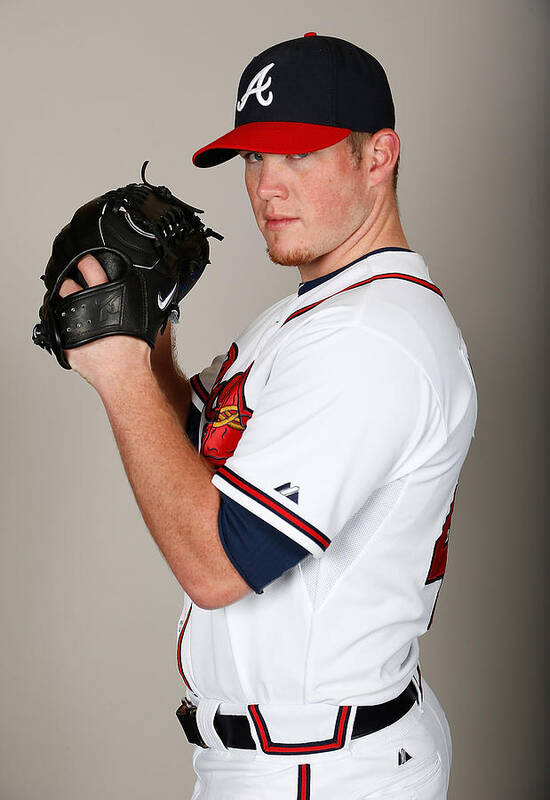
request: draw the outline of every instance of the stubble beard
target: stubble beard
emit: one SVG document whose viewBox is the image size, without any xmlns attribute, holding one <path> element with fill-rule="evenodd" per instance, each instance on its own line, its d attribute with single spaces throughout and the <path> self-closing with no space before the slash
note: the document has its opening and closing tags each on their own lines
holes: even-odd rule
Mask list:
<svg viewBox="0 0 550 800">
<path fill-rule="evenodd" d="M 284 252 L 279 252 L 274 248 L 267 247 L 266 251 L 270 259 L 273 263 L 285 266 L 300 266 L 309 264 L 315 259 L 315 254 L 311 251 L 304 248 L 298 248 Z"/>
</svg>

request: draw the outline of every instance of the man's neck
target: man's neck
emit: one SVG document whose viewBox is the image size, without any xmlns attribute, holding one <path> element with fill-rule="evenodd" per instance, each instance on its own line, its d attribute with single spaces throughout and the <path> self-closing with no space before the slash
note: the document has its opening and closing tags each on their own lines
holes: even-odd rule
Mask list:
<svg viewBox="0 0 550 800">
<path fill-rule="evenodd" d="M 369 216 L 358 231 L 334 250 L 319 257 L 310 263 L 298 266 L 302 282 L 306 282 L 328 274 L 359 259 L 370 252 L 387 247 L 396 247 L 410 249 L 402 228 L 395 198 L 387 198 L 379 208 L 374 207 Z"/>
</svg>

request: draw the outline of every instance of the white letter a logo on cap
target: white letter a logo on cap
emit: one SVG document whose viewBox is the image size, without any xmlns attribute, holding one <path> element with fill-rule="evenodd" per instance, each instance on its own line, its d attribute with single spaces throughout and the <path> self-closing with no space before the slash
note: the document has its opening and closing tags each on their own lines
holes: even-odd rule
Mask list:
<svg viewBox="0 0 550 800">
<path fill-rule="evenodd" d="M 273 99 L 273 93 L 271 90 L 267 96 L 263 98 L 262 93 L 268 89 L 272 80 L 271 76 L 266 79 L 267 73 L 275 64 L 271 63 L 258 72 L 251 81 L 245 93 L 241 99 L 237 104 L 237 111 L 241 113 L 249 97 L 254 93 L 258 101 L 261 105 L 266 106 L 270 105 Z"/>
</svg>

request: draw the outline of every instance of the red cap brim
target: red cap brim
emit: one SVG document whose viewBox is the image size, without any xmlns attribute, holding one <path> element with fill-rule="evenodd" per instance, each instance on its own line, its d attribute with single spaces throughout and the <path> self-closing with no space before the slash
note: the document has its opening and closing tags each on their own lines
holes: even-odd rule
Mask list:
<svg viewBox="0 0 550 800">
<path fill-rule="evenodd" d="M 239 150 L 270 153 L 293 154 L 310 152 L 328 147 L 346 138 L 350 134 L 350 129 L 305 123 L 285 122 L 252 122 L 240 126 L 202 148 L 193 155 L 193 163 L 198 167 L 209 167 L 217 165 L 234 157 Z"/>
</svg>

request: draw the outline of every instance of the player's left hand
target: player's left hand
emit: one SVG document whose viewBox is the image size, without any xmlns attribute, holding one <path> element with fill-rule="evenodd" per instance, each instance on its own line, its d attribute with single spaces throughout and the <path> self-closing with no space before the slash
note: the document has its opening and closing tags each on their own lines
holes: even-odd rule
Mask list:
<svg viewBox="0 0 550 800">
<path fill-rule="evenodd" d="M 117 380 L 126 380 L 141 369 L 151 369 L 150 355 L 151 350 L 147 342 L 134 336 L 110 335 L 69 350 L 64 350 L 64 355 L 71 367 L 93 386 L 97 389 Z M 92 254 L 86 254 L 78 263 L 78 267 L 89 287 L 108 282 L 108 277 L 99 261 Z M 63 297 L 82 291 L 82 287 L 72 279 L 68 278 L 63 281 L 58 294 Z"/>
<path fill-rule="evenodd" d="M 209 237 L 223 239 L 221 235 L 204 225 L 199 216 L 203 212 L 179 199 L 166 187 L 150 184 L 145 177 L 146 161 L 141 170 L 142 182 L 109 190 L 78 208 L 69 223 L 62 228 L 53 241 L 52 252 L 42 277 L 47 289 L 39 312 L 40 321 L 33 328 L 32 341 L 55 356 L 61 367 L 68 369 L 75 368 L 98 389 L 96 377 L 104 377 L 107 370 L 114 381 L 125 365 L 132 371 L 144 364 L 151 366 L 151 359 L 144 345 L 134 341 L 138 338 L 153 349 L 160 331 L 164 332 L 169 321 L 178 321 L 180 303 L 194 286 L 209 263 Z M 85 283 L 76 267 L 76 261 L 84 266 L 89 283 Z M 72 295 L 79 285 L 87 287 L 74 302 Z"/>
</svg>

